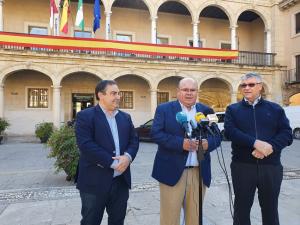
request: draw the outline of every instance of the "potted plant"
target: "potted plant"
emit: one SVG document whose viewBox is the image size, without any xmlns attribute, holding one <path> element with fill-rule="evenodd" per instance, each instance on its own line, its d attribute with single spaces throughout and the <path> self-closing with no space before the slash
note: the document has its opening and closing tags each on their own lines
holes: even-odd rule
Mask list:
<svg viewBox="0 0 300 225">
<path fill-rule="evenodd" d="M 56 172 L 63 170 L 67 175 L 66 180 L 70 181 L 75 179 L 79 157 L 79 150 L 77 146 L 74 128 L 71 126 L 63 126 L 58 130 L 54 131 L 46 144 L 52 149 L 47 157 L 56 159 L 55 164 Z"/>
<path fill-rule="evenodd" d="M 53 123 L 49 122 L 43 122 L 38 124 L 37 123 L 35 130 L 36 137 L 38 137 L 41 141 L 41 143 L 46 143 L 49 138 L 53 132 L 54 128 Z"/>
<path fill-rule="evenodd" d="M 4 132 L 9 125 L 10 125 L 7 120 L 4 120 L 6 119 L 0 117 L 0 143 L 1 145 L 4 136 Z"/>
</svg>

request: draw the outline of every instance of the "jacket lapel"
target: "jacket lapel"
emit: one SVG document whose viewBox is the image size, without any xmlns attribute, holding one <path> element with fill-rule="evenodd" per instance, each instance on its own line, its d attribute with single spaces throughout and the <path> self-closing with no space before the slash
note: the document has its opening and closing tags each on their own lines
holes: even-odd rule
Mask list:
<svg viewBox="0 0 300 225">
<path fill-rule="evenodd" d="M 96 107 L 96 109 L 97 115 L 95 116 L 99 117 L 99 118 L 104 124 L 105 128 L 106 128 L 104 132 L 107 132 L 107 136 L 108 136 L 114 147 L 114 142 L 110 127 L 107 120 L 105 115 L 103 111 L 102 110 L 98 104 Z"/>
</svg>

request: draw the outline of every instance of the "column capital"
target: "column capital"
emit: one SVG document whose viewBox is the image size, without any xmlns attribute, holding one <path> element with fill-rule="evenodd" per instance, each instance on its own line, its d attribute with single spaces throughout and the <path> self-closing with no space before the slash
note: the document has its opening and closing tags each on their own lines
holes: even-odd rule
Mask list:
<svg viewBox="0 0 300 225">
<path fill-rule="evenodd" d="M 160 91 L 158 90 L 160 89 L 149 89 L 149 90 L 151 93 L 156 92 Z"/>
<path fill-rule="evenodd" d="M 269 28 L 267 28 L 263 31 L 267 33 L 272 31 L 271 30 L 270 28 Z"/>
<path fill-rule="evenodd" d="M 0 88 L 4 88 L 4 84 L 2 83 L 0 83 Z"/>
<path fill-rule="evenodd" d="M 151 21 L 155 20 L 153 21 L 155 21 L 159 18 L 156 16 L 153 17 L 152 15 L 150 18 Z"/>
<path fill-rule="evenodd" d="M 199 24 L 200 23 L 199 19 L 198 21 L 192 21 L 191 24 L 195 26 Z"/>
<path fill-rule="evenodd" d="M 6 0 L 0 0 L 0 4 L 3 4 L 5 1 Z"/>
<path fill-rule="evenodd" d="M 111 16 L 112 12 L 113 11 L 105 11 L 105 15 L 107 16 Z"/>
<path fill-rule="evenodd" d="M 59 85 L 52 85 L 51 87 L 54 89 L 61 89 L 63 87 Z"/>
</svg>

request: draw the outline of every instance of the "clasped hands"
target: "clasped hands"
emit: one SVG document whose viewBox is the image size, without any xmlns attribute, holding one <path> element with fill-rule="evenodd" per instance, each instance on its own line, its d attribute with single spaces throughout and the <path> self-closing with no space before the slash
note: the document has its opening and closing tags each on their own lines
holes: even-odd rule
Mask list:
<svg viewBox="0 0 300 225">
<path fill-rule="evenodd" d="M 254 144 L 254 148 L 255 148 L 253 152 L 252 153 L 253 156 L 258 159 L 262 159 L 269 156 L 269 155 L 273 153 L 273 150 L 272 145 L 264 141 L 258 140 L 256 140 Z"/>
<path fill-rule="evenodd" d="M 191 139 L 189 139 L 185 138 L 183 144 L 183 149 L 186 151 L 197 151 L 199 146 L 199 140 Z M 208 141 L 206 139 L 202 139 L 202 147 L 205 152 L 208 148 Z"/>
<path fill-rule="evenodd" d="M 126 170 L 130 163 L 130 160 L 128 156 L 124 155 L 119 155 L 121 156 L 112 157 L 113 159 L 118 161 L 118 163 L 114 166 L 114 170 L 116 170 L 118 172 L 122 173 Z"/>
</svg>

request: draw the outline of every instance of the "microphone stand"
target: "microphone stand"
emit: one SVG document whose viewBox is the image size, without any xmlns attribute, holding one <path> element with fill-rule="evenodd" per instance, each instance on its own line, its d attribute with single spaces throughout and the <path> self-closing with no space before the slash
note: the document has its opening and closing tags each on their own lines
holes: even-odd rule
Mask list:
<svg viewBox="0 0 300 225">
<path fill-rule="evenodd" d="M 201 174 L 202 169 L 201 168 L 202 160 L 204 160 L 204 152 L 202 144 L 202 129 L 200 126 L 199 133 L 199 137 L 198 135 L 199 141 L 197 156 L 198 161 L 199 165 L 199 225 L 202 225 L 203 223 L 203 209 L 202 192 L 202 172 Z"/>
</svg>

